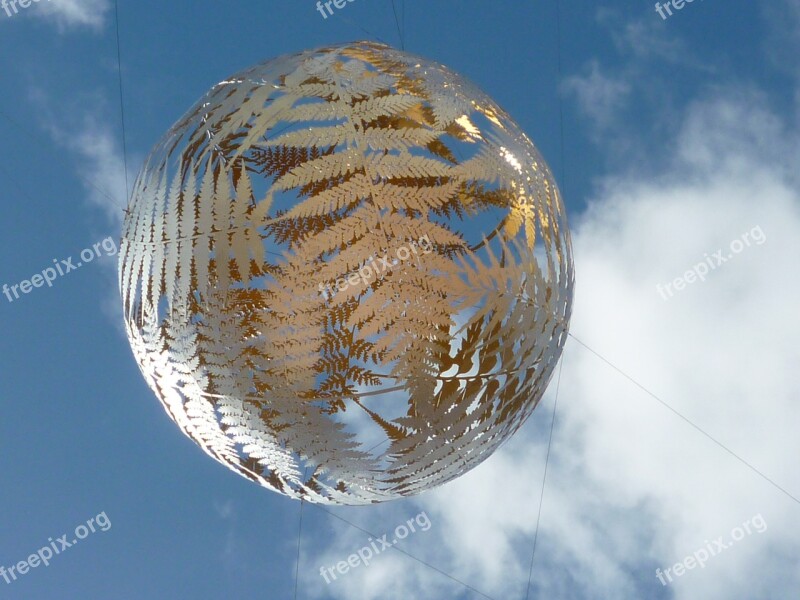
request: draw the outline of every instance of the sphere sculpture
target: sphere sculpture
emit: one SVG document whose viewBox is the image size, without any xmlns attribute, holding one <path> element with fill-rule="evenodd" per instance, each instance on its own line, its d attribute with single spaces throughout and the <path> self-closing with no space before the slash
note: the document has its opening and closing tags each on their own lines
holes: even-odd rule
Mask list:
<svg viewBox="0 0 800 600">
<path fill-rule="evenodd" d="M 265 62 L 216 84 L 154 147 L 137 179 L 124 223 L 119 262 L 119 280 L 129 341 L 144 377 L 176 424 L 211 456 L 242 475 L 282 494 L 319 503 L 366 504 L 412 495 L 454 479 L 481 462 L 518 429 L 540 401 L 565 342 L 572 302 L 573 264 L 564 207 L 554 179 L 537 150 L 506 113 L 476 87 L 443 66 L 377 43 L 360 42 L 307 51 Z"/>
</svg>

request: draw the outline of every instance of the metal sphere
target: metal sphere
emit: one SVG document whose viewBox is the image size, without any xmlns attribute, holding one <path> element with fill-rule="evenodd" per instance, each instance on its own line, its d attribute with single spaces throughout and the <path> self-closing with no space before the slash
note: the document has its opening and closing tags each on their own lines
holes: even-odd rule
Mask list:
<svg viewBox="0 0 800 600">
<path fill-rule="evenodd" d="M 156 145 L 139 173 L 124 225 L 118 268 L 125 321 L 132 349 L 145 379 L 180 429 L 214 458 L 249 479 L 288 496 L 326 503 L 365 504 L 416 494 L 453 479 L 480 463 L 520 427 L 541 399 L 565 342 L 572 301 L 573 271 L 570 241 L 562 200 L 549 169 L 530 140 L 488 96 L 446 67 L 376 43 L 360 42 L 307 51 L 265 62 L 216 84 Z"/>
</svg>

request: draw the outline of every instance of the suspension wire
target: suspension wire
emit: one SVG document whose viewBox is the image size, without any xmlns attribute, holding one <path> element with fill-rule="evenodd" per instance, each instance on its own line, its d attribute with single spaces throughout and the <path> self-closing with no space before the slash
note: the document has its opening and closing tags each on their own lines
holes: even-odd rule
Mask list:
<svg viewBox="0 0 800 600">
<path fill-rule="evenodd" d="M 121 62 L 121 48 L 120 39 L 119 16 L 118 0 L 115 0 L 115 19 L 116 41 L 118 65 L 118 81 L 119 93 L 120 117 L 122 137 L 123 160 L 126 200 L 126 205 L 129 199 L 130 193 L 128 178 L 127 138 L 126 131 L 124 105 L 123 80 Z"/>
<path fill-rule="evenodd" d="M 685 416 L 617 366 L 570 333 L 568 335 L 583 347 L 613 369 L 667 409 L 715 444 L 789 498 L 800 504 L 800 500 L 750 463 Z"/>
<path fill-rule="evenodd" d="M 394 15 L 396 25 L 398 34 L 401 44 L 401 50 L 404 50 L 404 44 L 405 46 L 404 38 L 404 34 L 402 29 L 400 23 L 396 7 L 395 0 L 391 0 L 392 8 Z"/>
<path fill-rule="evenodd" d="M 558 404 L 559 393 L 564 360 L 564 354 L 562 350 L 562 355 L 559 367 L 556 389 L 549 434 L 545 463 L 536 522 L 534 538 L 529 571 L 529 577 L 527 585 L 526 600 L 529 598 L 531 585 L 535 554 L 537 546 L 543 503 L 544 494 L 545 490 L 553 437 Z"/>
<path fill-rule="evenodd" d="M 299 573 L 302 528 L 303 518 L 303 512 L 305 503 L 305 499 L 301 497 L 301 501 L 299 513 L 298 534 L 297 546 L 295 579 L 294 594 L 294 600 L 297 600 Z"/>
<path fill-rule="evenodd" d="M 403 33 L 403 44 L 405 43 L 406 21 L 406 0 L 402 0 L 401 9 L 402 35 Z"/>
<path fill-rule="evenodd" d="M 461 580 L 436 567 L 425 561 L 401 549 L 395 545 L 391 545 L 390 549 L 399 552 L 417 562 L 424 565 L 473 592 L 488 600 L 495 600 L 495 599 Z M 378 539 L 382 537 L 318 505 L 309 503 L 311 506 L 333 517 L 374 538 Z"/>
<path fill-rule="evenodd" d="M 335 15 L 342 20 L 365 33 L 372 38 L 380 42 L 385 45 L 391 45 L 381 38 L 357 23 L 356 23 L 349 18 L 340 13 L 344 12 L 339 10 L 339 14 Z"/>
</svg>

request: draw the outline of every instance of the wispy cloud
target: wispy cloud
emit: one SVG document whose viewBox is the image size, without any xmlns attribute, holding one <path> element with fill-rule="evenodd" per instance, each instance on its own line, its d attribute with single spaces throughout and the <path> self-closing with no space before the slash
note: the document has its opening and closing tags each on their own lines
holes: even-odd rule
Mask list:
<svg viewBox="0 0 800 600">
<path fill-rule="evenodd" d="M 241 540 L 237 534 L 238 514 L 233 500 L 228 499 L 224 503 L 214 502 L 214 509 L 220 519 L 226 523 L 226 528 L 225 535 L 220 554 L 220 558 L 225 569 L 230 573 L 239 573 L 246 572 L 249 567 L 249 562 L 244 555 L 244 551 Z"/>
<path fill-rule="evenodd" d="M 124 216 L 123 207 L 127 205 L 127 198 L 124 160 L 120 151 L 119 133 L 112 131 L 110 127 L 90 117 L 86 117 L 82 130 L 66 137 L 68 147 L 76 154 L 80 162 L 79 170 L 82 176 L 89 200 L 93 204 L 104 211 L 110 221 L 119 227 Z"/>
<path fill-rule="evenodd" d="M 593 60 L 586 67 L 584 74 L 571 76 L 565 79 L 562 85 L 562 91 L 568 94 L 574 94 L 581 111 L 592 120 L 596 129 L 603 130 L 610 126 L 625 105 L 631 90 L 631 85 L 621 78 L 615 78 L 604 74 L 598 62 Z"/>
<path fill-rule="evenodd" d="M 800 52 L 800 0 L 776 0 L 775 2 L 763 3 L 762 9 L 770 26 L 766 40 L 766 48 L 771 64 L 778 69 L 800 79 L 800 68 L 798 64 L 797 57 Z"/>
<path fill-rule="evenodd" d="M 127 200 L 125 166 L 119 130 L 111 125 L 106 108 L 107 103 L 99 94 L 81 93 L 78 100 L 55 103 L 40 87 L 30 91 L 31 100 L 36 104 L 41 116 L 40 125 L 50 136 L 56 144 L 67 151 L 64 156 L 73 162 L 76 173 L 85 191 L 88 206 L 103 213 L 108 223 L 101 231 L 95 232 L 94 237 L 112 237 L 119 240 Z M 107 283 L 108 294 L 100 301 L 103 314 L 117 327 L 119 333 L 125 334 L 118 289 L 116 261 L 104 261 L 103 276 Z M 128 180 L 133 181 L 134 173 L 129 165 Z M 136 164 L 138 157 L 133 157 L 132 165 Z"/>
<path fill-rule="evenodd" d="M 62 32 L 72 28 L 90 28 L 96 30 L 101 30 L 106 21 L 107 14 L 111 8 L 110 0 L 51 0 L 47 2 L 43 1 L 32 7 L 30 14 L 50 21 L 57 25 Z"/>
<path fill-rule="evenodd" d="M 35 103 L 41 116 L 40 125 L 58 145 L 67 150 L 75 164 L 76 172 L 86 192 L 88 202 L 105 213 L 110 223 L 118 229 L 122 222 L 127 201 L 125 161 L 123 155 L 121 136 L 118 126 L 111 125 L 107 101 L 100 95 L 91 93 L 80 93 L 72 100 L 55 103 L 41 87 L 30 91 L 31 102 Z M 133 157 L 128 167 L 128 180 L 132 181 L 135 174 L 132 170 L 139 157 Z"/>
</svg>

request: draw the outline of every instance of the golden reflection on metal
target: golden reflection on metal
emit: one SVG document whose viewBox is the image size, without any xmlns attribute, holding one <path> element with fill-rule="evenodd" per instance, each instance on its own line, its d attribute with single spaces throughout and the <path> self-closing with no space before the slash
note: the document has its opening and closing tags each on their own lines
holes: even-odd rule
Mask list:
<svg viewBox="0 0 800 600">
<path fill-rule="evenodd" d="M 572 256 L 564 209 L 551 173 L 531 142 L 490 98 L 445 67 L 374 43 L 360 42 L 310 51 L 266 62 L 215 85 L 156 145 L 138 177 L 124 226 L 119 273 L 127 332 L 142 373 L 174 422 L 210 455 L 247 478 L 289 496 L 322 503 L 363 504 L 412 495 L 454 479 L 485 459 L 526 420 L 542 397 L 566 338 L 573 287 Z"/>
</svg>

